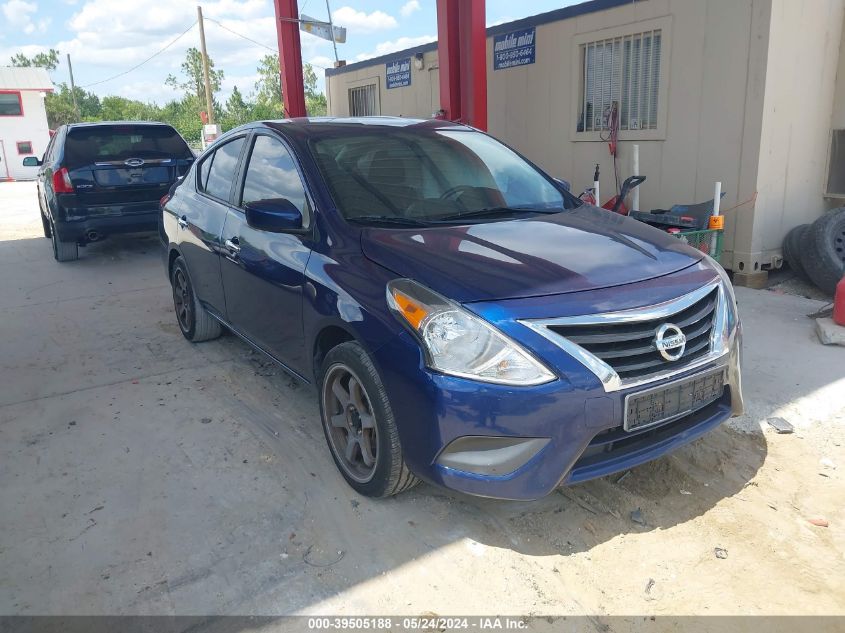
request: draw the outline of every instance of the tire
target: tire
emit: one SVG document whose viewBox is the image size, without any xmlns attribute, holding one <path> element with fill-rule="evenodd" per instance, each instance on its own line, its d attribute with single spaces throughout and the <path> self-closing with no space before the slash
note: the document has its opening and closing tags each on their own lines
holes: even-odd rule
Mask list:
<svg viewBox="0 0 845 633">
<path fill-rule="evenodd" d="M 44 238 L 52 238 L 52 231 L 50 221 L 45 217 L 43 213 L 41 213 L 41 219 L 43 228 Z"/>
<path fill-rule="evenodd" d="M 803 266 L 812 282 L 826 293 L 833 296 L 837 284 L 845 274 L 845 206 L 828 212 L 816 220 L 806 231 L 801 256 Z"/>
<path fill-rule="evenodd" d="M 65 262 L 77 260 L 79 255 L 78 250 L 78 245 L 75 241 L 71 242 L 64 241 L 59 238 L 55 225 L 51 223 L 50 231 L 54 258 L 60 262 Z"/>
<path fill-rule="evenodd" d="M 222 325 L 207 312 L 197 298 L 191 283 L 184 259 L 180 256 L 174 262 L 171 272 L 171 283 L 177 320 L 180 330 L 186 339 L 195 343 L 216 339 L 222 334 Z"/>
<path fill-rule="evenodd" d="M 364 496 L 376 498 L 388 497 L 412 488 L 420 481 L 408 468 L 404 460 L 394 415 L 385 388 L 375 367 L 365 350 L 356 342 L 345 342 L 330 350 L 322 363 L 319 381 L 319 402 L 323 430 L 332 456 L 339 471 L 350 486 Z M 369 455 L 371 464 L 367 463 L 366 451 Z"/>
<path fill-rule="evenodd" d="M 784 239 L 782 247 L 784 258 L 794 272 L 800 277 L 804 279 L 808 279 L 807 273 L 803 266 L 801 259 L 801 253 L 803 249 L 804 237 L 809 224 L 803 224 L 793 228 L 789 231 Z"/>
</svg>

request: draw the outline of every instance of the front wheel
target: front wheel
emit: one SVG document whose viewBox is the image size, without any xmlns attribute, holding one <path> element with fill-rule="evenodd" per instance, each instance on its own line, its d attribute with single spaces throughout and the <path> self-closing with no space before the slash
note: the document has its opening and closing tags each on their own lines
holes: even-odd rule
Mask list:
<svg viewBox="0 0 845 633">
<path fill-rule="evenodd" d="M 414 486 L 419 481 L 410 471 L 404 461 L 395 420 L 386 391 L 376 369 L 365 350 L 357 342 L 346 342 L 332 349 L 326 356 L 322 366 L 320 385 L 320 404 L 323 429 L 334 461 L 349 485 L 362 495 L 379 498 L 397 494 Z"/>
<path fill-rule="evenodd" d="M 180 256 L 174 262 L 171 272 L 171 281 L 175 310 L 179 327 L 185 338 L 192 342 L 200 342 L 215 339 L 221 335 L 222 327 L 218 321 L 208 314 L 197 298 L 188 275 L 184 259 Z"/>
</svg>

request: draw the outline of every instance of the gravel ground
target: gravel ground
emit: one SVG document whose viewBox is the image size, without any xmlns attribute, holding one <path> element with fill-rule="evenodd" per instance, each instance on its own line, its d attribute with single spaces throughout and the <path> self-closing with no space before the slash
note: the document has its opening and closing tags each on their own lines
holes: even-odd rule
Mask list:
<svg viewBox="0 0 845 633">
<path fill-rule="evenodd" d="M 604 616 L 623 614 L 845 614 L 845 349 L 819 346 L 807 315 L 824 303 L 777 292 L 737 289 L 746 335 L 744 373 L 749 413 L 672 455 L 623 474 L 562 490 L 533 503 L 498 502 L 453 494 L 424 485 L 389 501 L 372 501 L 353 494 L 336 473 L 320 431 L 315 396 L 232 337 L 194 346 L 179 335 L 155 237 L 123 237 L 87 247 L 78 262 L 59 264 L 52 260 L 49 242 L 41 236 L 33 183 L 0 183 L 0 345 L 0 614 L 518 614 L 592 615 L 599 630 Z M 777 435 L 764 420 L 780 415 L 796 426 L 793 434 Z"/>
</svg>

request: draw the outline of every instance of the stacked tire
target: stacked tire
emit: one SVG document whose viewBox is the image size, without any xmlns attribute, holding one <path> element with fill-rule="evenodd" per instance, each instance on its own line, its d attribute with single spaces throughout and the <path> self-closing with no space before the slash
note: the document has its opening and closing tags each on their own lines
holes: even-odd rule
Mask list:
<svg viewBox="0 0 845 633">
<path fill-rule="evenodd" d="M 788 233 L 783 242 L 783 252 L 784 258 L 793 270 L 800 276 L 812 282 L 827 294 L 833 296 L 837 284 L 845 275 L 845 207 L 840 207 L 824 214 L 813 223 L 797 226 Z"/>
</svg>

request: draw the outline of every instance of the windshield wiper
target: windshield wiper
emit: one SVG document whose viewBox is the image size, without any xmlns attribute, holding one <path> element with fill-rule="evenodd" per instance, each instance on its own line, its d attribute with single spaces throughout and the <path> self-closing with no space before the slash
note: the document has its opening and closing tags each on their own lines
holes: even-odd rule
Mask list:
<svg viewBox="0 0 845 633">
<path fill-rule="evenodd" d="M 541 213 L 559 212 L 559 209 L 543 209 L 512 207 L 501 206 L 497 207 L 491 207 L 470 211 L 448 215 L 436 218 L 436 222 L 445 221 L 458 221 L 469 218 L 493 217 L 499 215 L 514 214 L 530 212 Z"/>
<path fill-rule="evenodd" d="M 388 224 L 412 227 L 426 227 L 431 225 L 429 223 L 414 219 L 397 216 L 373 216 L 359 216 L 346 218 L 348 222 L 366 224 Z"/>
</svg>

